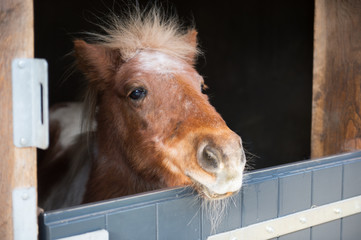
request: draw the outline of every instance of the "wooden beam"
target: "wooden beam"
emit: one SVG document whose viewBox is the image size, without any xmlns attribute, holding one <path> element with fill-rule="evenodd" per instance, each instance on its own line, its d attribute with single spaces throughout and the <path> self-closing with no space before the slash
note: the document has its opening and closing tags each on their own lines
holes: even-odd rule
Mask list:
<svg viewBox="0 0 361 240">
<path fill-rule="evenodd" d="M 33 0 L 1 0 L 0 3 L 0 124 L 0 207 L 0 239 L 13 239 L 12 204 L 12 189 L 19 187 L 36 187 L 36 148 L 16 148 L 13 143 L 12 114 L 11 62 L 15 58 L 34 58 L 33 5 Z"/>
<path fill-rule="evenodd" d="M 312 125 L 311 150 L 311 154 L 313 158 L 361 149 L 361 27 L 361 1 L 355 0 L 315 0 L 314 49 L 313 88 Z"/>
</svg>

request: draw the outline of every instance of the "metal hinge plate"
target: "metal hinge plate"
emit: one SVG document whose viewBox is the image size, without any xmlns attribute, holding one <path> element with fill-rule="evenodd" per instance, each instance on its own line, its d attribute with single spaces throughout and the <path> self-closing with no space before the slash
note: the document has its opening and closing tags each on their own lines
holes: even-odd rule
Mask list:
<svg viewBox="0 0 361 240">
<path fill-rule="evenodd" d="M 43 149 L 47 149 L 49 142 L 48 106 L 48 79 L 47 62 L 42 59 L 15 59 L 12 63 L 12 85 L 13 107 L 13 119 L 14 145 L 17 147 L 37 147 Z"/>
<path fill-rule="evenodd" d="M 37 217 L 36 202 L 37 196 L 36 190 L 33 186 L 29 188 L 18 188 L 14 189 L 12 193 L 13 209 L 13 218 L 14 236 L 14 240 L 37 240 Z"/>
</svg>

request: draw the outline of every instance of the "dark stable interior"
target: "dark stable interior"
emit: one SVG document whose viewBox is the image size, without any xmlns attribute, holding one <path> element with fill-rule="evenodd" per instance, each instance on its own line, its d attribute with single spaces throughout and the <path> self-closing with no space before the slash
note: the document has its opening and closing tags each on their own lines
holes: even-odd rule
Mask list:
<svg viewBox="0 0 361 240">
<path fill-rule="evenodd" d="M 313 33 L 314 1 L 291 1 L 282 0 L 266 1 L 242 1 L 170 0 L 168 1 L 137 1 L 141 5 L 158 3 L 176 13 L 187 24 L 195 23 L 201 48 L 204 52 L 204 57 L 200 57 L 196 66 L 209 88 L 206 92 L 210 97 L 211 103 L 223 117 L 230 128 L 241 136 L 247 151 L 251 168 L 258 169 L 306 159 L 310 157 L 312 89 Z M 35 18 L 35 57 L 47 59 L 49 66 L 49 83 L 50 105 L 60 102 L 81 100 L 84 83 L 80 73 L 70 71 L 73 61 L 71 56 L 72 40 L 82 36 L 82 32 L 87 31 L 95 32 L 100 30 L 93 24 L 99 22 L 98 18 L 110 12 L 120 13 L 124 9 L 125 1 L 107 0 L 34 0 Z"/>
</svg>

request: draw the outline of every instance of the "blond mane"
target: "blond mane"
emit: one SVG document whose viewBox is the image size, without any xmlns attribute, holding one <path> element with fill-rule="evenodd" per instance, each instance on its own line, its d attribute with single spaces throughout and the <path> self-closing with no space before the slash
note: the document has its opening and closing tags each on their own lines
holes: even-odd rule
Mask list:
<svg viewBox="0 0 361 240">
<path fill-rule="evenodd" d="M 167 16 L 160 8 L 154 7 L 144 10 L 140 10 L 137 6 L 125 13 L 123 17 L 119 17 L 113 14 L 99 27 L 107 34 L 91 34 L 99 44 L 114 49 L 119 49 L 122 57 L 125 60 L 132 58 L 137 52 L 143 49 L 151 49 L 163 52 L 169 55 L 178 57 L 191 63 L 194 59 L 189 59 L 200 54 L 200 49 L 189 40 L 189 31 L 194 29 L 194 27 L 186 28 L 180 22 L 178 17 L 174 15 Z"/>
</svg>

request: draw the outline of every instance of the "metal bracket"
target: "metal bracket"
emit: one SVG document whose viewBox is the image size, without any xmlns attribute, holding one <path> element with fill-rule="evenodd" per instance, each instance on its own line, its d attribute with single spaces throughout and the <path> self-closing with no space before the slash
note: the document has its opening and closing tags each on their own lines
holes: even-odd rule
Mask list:
<svg viewBox="0 0 361 240">
<path fill-rule="evenodd" d="M 45 150 L 49 144 L 48 95 L 48 66 L 46 61 L 42 59 L 15 59 L 12 63 L 12 85 L 13 107 L 13 121 L 14 145 L 17 147 L 37 147 Z"/>
<path fill-rule="evenodd" d="M 34 186 L 29 188 L 17 188 L 12 191 L 13 213 L 14 240 L 37 240 L 37 217 L 36 198 L 37 194 Z"/>
</svg>

